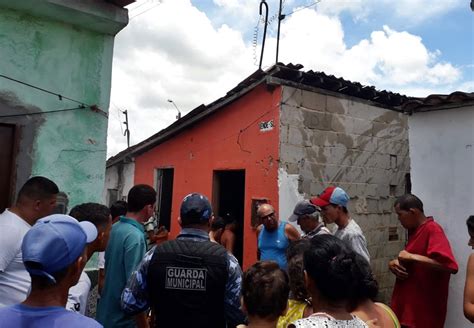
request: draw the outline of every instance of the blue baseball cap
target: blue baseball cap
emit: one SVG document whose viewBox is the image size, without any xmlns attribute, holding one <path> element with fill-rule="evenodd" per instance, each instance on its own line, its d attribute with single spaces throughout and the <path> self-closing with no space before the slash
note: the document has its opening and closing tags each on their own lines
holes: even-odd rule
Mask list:
<svg viewBox="0 0 474 328">
<path fill-rule="evenodd" d="M 212 214 L 212 209 L 209 201 L 207 197 L 201 194 L 196 193 L 189 194 L 183 199 L 180 210 L 180 214 L 181 220 L 187 223 L 198 223 L 202 222 L 207 221 L 211 218 Z"/>
<path fill-rule="evenodd" d="M 325 189 L 321 194 L 311 199 L 311 203 L 319 207 L 323 207 L 332 204 L 339 205 L 344 207 L 348 207 L 347 206 L 349 199 L 348 195 L 341 187 L 330 186 Z"/>
<path fill-rule="evenodd" d="M 95 240 L 98 233 L 95 225 L 87 221 L 79 222 L 71 216 L 60 214 L 55 214 L 43 218 L 37 221 L 35 225 L 27 232 L 23 239 L 22 246 L 22 251 L 23 261 L 27 270 L 32 275 L 48 277 L 54 284 L 56 281 L 52 275 L 66 268 L 79 258 L 83 252 L 87 244 Z"/>
</svg>

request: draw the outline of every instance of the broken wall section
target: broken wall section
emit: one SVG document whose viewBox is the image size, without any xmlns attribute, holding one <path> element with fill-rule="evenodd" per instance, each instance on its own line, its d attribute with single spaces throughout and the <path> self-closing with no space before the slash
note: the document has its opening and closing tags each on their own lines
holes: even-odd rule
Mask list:
<svg viewBox="0 0 474 328">
<path fill-rule="evenodd" d="M 361 100 L 337 94 L 314 92 L 288 87 L 283 87 L 280 120 L 280 168 L 290 175 L 298 175 L 298 192 L 306 197 L 317 195 L 328 185 L 337 185 L 343 188 L 350 196 L 349 210 L 363 230 L 366 237 L 371 258 L 371 265 L 379 283 L 380 292 L 378 297 L 383 301 L 389 301 L 395 278 L 388 270 L 388 262 L 397 256 L 399 251 L 403 249 L 405 241 L 405 233 L 393 211 L 393 204 L 396 196 L 406 193 L 406 182 L 410 167 L 408 149 L 407 117 L 398 112 L 382 108 Z M 280 204 L 280 207 L 291 207 L 295 204 Z"/>
</svg>

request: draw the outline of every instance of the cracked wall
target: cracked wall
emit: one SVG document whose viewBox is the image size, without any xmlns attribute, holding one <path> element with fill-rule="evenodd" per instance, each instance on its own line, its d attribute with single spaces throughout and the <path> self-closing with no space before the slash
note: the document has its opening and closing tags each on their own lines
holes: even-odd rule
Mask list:
<svg viewBox="0 0 474 328">
<path fill-rule="evenodd" d="M 402 114 L 375 106 L 362 101 L 335 95 L 329 95 L 284 87 L 282 93 L 282 100 L 280 118 L 280 169 L 290 176 L 298 175 L 297 184 L 299 195 L 306 197 L 317 195 L 328 185 L 332 184 L 340 186 L 347 191 L 351 198 L 349 210 L 363 230 L 366 237 L 371 258 L 371 264 L 379 282 L 381 300 L 388 301 L 390 297 L 394 279 L 388 270 L 388 263 L 404 247 L 405 235 L 392 209 L 395 197 L 405 193 L 405 179 L 409 170 L 407 118 Z M 289 201 L 285 204 L 280 201 L 280 212 L 295 205 Z"/>
</svg>

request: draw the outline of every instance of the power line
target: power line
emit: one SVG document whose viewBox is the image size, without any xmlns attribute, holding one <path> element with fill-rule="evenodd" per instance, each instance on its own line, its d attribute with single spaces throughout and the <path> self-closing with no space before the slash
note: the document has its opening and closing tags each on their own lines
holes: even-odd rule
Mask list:
<svg viewBox="0 0 474 328">
<path fill-rule="evenodd" d="M 87 107 L 85 106 L 79 106 L 79 107 L 63 109 L 48 111 L 38 112 L 34 112 L 18 114 L 5 115 L 1 115 L 0 118 L 17 117 L 21 116 L 38 115 L 46 114 L 50 113 L 54 113 L 70 111 L 81 109 L 85 109 Z"/>
<path fill-rule="evenodd" d="M 106 117 L 108 117 L 108 114 L 104 111 L 100 109 L 97 105 L 90 105 L 86 103 L 60 94 L 40 87 L 33 85 L 23 81 L 18 80 L 8 76 L 1 74 L 0 73 L 0 77 L 26 86 L 43 92 L 49 94 L 56 96 L 62 101 L 64 99 L 74 102 L 80 105 L 81 106 L 77 108 L 83 108 L 88 107 L 92 110 L 101 114 Z M 37 112 L 40 113 L 47 113 L 45 112 Z"/>
<path fill-rule="evenodd" d="M 285 16 L 289 16 L 297 12 L 311 7 L 316 5 L 322 1 L 320 0 L 318 0 L 313 3 L 309 5 L 301 7 L 289 13 L 283 15 Z"/>
<path fill-rule="evenodd" d="M 160 2 L 158 2 L 158 3 L 154 5 L 146 10 L 133 16 L 129 19 L 130 21 L 143 14 L 155 8 L 162 3 Z"/>
</svg>

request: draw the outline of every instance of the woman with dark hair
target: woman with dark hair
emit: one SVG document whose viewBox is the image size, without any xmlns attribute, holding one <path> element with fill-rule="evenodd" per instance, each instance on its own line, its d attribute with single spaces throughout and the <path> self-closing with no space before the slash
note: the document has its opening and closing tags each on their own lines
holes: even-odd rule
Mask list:
<svg viewBox="0 0 474 328">
<path fill-rule="evenodd" d="M 474 252 L 469 257 L 467 265 L 466 279 L 465 283 L 464 294 L 464 303 L 463 308 L 465 317 L 470 321 L 474 323 Z M 470 237 L 468 245 L 474 249 L 474 215 L 470 215 L 466 222 L 468 231 Z"/>
<path fill-rule="evenodd" d="M 343 327 L 364 328 L 369 326 L 366 323 L 348 311 L 353 300 L 358 286 L 355 280 L 360 276 L 358 267 L 355 257 L 355 252 L 350 249 L 343 241 L 331 235 L 322 235 L 314 237 L 311 241 L 311 247 L 304 252 L 304 263 L 306 284 L 312 299 L 314 313 L 310 316 L 296 321 L 288 327 L 325 327 L 329 328 L 334 327 Z"/>
<path fill-rule="evenodd" d="M 285 328 L 293 321 L 307 317 L 313 313 L 310 296 L 305 286 L 303 256 L 305 251 L 311 247 L 310 239 L 303 239 L 292 243 L 291 243 L 287 250 L 288 273 L 289 277 L 290 293 L 286 313 L 279 318 L 277 328 Z"/>
<path fill-rule="evenodd" d="M 378 284 L 373 275 L 369 263 L 360 255 L 356 254 L 355 261 L 358 268 L 357 279 L 355 279 L 356 285 L 355 293 L 353 303 L 354 309 L 351 313 L 365 321 L 376 319 L 377 325 L 386 328 L 400 328 L 400 324 L 395 314 L 387 305 L 380 303 L 374 301 L 378 293 Z"/>
<path fill-rule="evenodd" d="M 272 328 L 276 327 L 278 319 L 285 311 L 289 293 L 288 277 L 285 271 L 281 270 L 276 262 L 270 261 L 262 261 L 254 264 L 244 273 L 242 285 L 242 296 L 243 310 L 247 313 L 249 322 L 248 328 L 257 327 L 261 327 Z"/>
</svg>

